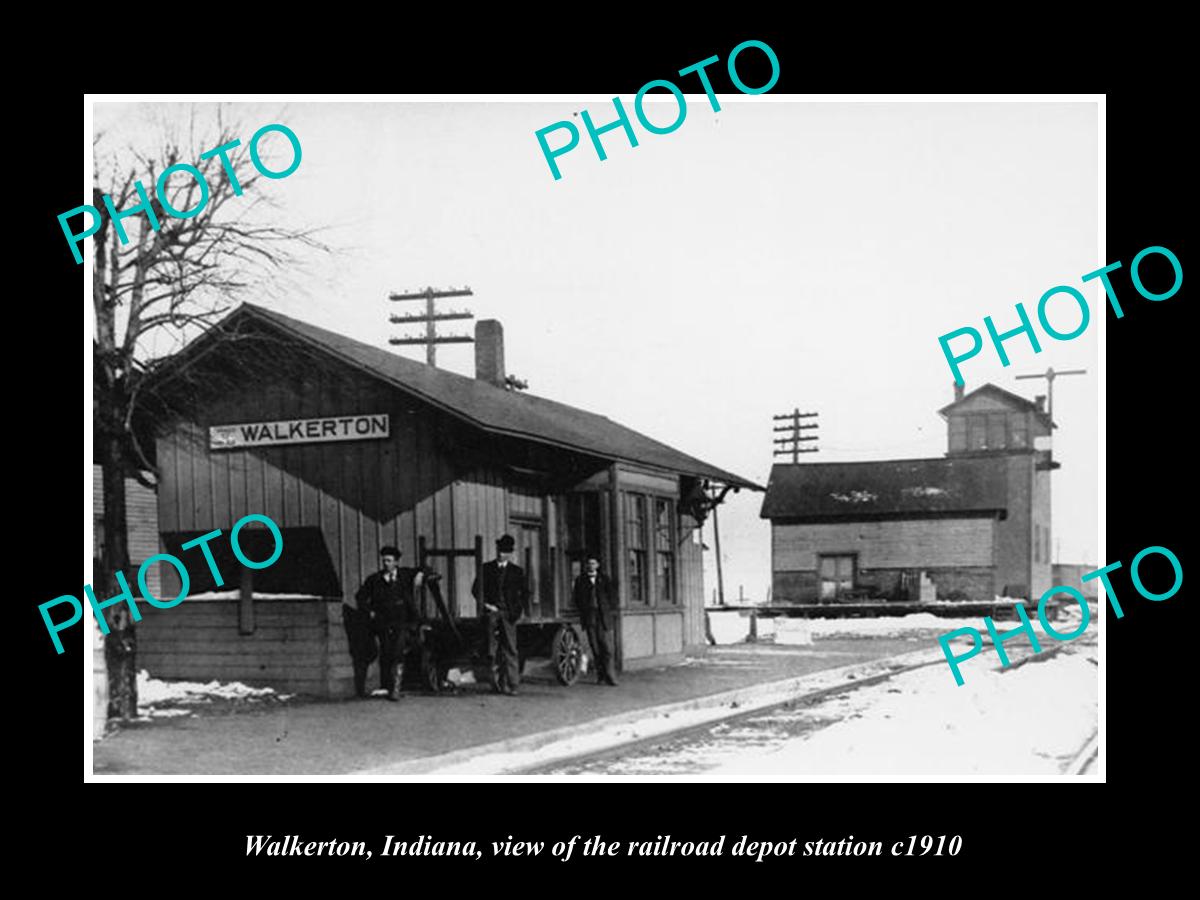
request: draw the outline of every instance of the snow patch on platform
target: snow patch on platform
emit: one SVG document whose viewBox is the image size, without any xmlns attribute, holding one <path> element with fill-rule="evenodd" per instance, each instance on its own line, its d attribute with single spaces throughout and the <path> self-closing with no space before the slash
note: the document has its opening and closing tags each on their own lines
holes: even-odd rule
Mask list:
<svg viewBox="0 0 1200 900">
<path fill-rule="evenodd" d="M 282 694 L 269 687 L 255 688 L 239 682 L 224 683 L 215 680 L 205 683 L 182 681 L 165 681 L 153 678 L 146 670 L 140 670 L 137 677 L 137 685 L 140 719 L 176 717 L 191 713 L 186 707 L 219 701 L 242 701 L 269 700 L 286 701 L 292 698 L 294 694 Z"/>
</svg>

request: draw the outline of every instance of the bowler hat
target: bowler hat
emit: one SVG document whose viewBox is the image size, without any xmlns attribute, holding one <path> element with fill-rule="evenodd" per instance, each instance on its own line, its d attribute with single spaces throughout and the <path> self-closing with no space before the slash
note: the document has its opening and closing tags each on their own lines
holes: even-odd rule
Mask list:
<svg viewBox="0 0 1200 900">
<path fill-rule="evenodd" d="M 511 535 L 505 534 L 496 541 L 496 547 L 499 552 L 512 552 L 515 547 L 515 540 Z"/>
</svg>

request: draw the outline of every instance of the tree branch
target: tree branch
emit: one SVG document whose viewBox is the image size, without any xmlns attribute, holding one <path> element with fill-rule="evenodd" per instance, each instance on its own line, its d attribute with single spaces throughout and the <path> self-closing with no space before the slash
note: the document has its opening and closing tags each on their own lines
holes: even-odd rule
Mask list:
<svg viewBox="0 0 1200 900">
<path fill-rule="evenodd" d="M 271 185 L 253 166 L 245 143 L 228 154 L 231 170 L 243 192 L 236 194 L 220 157 L 200 158 L 201 152 L 229 143 L 247 130 L 227 121 L 223 107 L 216 108 L 215 128 L 205 128 L 194 107 L 179 129 L 163 124 L 157 149 L 149 153 L 130 146 L 105 154 L 101 136 L 97 134 L 95 205 L 102 210 L 101 194 L 109 192 L 118 211 L 137 201 L 135 186 L 139 180 L 146 188 L 160 227 L 153 229 L 145 212 L 122 221 L 131 239 L 122 245 L 107 211 L 95 236 L 92 309 L 96 318 L 94 401 L 97 419 L 124 430 L 130 468 L 153 473 L 153 464 L 134 432 L 139 410 L 156 391 L 145 387 L 147 376 L 159 366 L 162 350 L 172 348 L 209 329 L 250 289 L 269 290 L 279 273 L 299 266 L 302 252 L 332 253 L 320 229 L 287 225 L 281 218 L 278 199 L 262 192 Z M 196 167 L 208 185 L 208 203 L 195 215 L 185 219 L 168 215 L 157 193 L 158 176 L 183 160 Z M 186 173 L 177 173 L 163 184 L 163 197 L 174 210 L 192 210 L 202 192 L 199 181 Z M 215 130 L 217 139 L 203 138 Z"/>
</svg>

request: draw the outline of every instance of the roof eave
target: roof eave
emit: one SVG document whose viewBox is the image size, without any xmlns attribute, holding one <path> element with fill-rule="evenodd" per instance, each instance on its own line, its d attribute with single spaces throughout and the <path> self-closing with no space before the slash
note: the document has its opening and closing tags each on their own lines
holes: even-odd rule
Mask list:
<svg viewBox="0 0 1200 900">
<path fill-rule="evenodd" d="M 412 386 L 388 377 L 355 359 L 307 335 L 288 328 L 268 315 L 261 314 L 259 308 L 253 304 L 243 303 L 211 329 L 226 328 L 235 317 L 249 316 L 335 358 L 358 371 L 417 397 L 447 415 L 489 434 L 514 437 L 599 458 L 657 469 L 666 472 L 717 481 L 752 490 L 766 491 L 759 485 L 714 467 L 709 471 L 670 469 L 640 460 L 601 453 L 587 447 L 554 440 L 517 429 L 498 428 L 480 421 Z"/>
<path fill-rule="evenodd" d="M 963 403 L 977 394 L 986 391 L 998 393 L 1006 398 L 1024 405 L 1048 427 L 1052 429 L 1057 427 L 1050 418 L 1048 412 L 1037 408 L 1036 404 L 1021 396 L 989 382 L 938 410 L 938 414 L 947 419 L 947 411 Z"/>
<path fill-rule="evenodd" d="M 765 508 L 760 514 L 760 518 L 769 520 L 774 524 L 816 524 L 861 521 L 955 518 L 994 518 L 1006 514 L 1007 509 L 1003 507 L 984 507 L 948 510 L 913 510 L 811 514 L 768 512 Z"/>
</svg>

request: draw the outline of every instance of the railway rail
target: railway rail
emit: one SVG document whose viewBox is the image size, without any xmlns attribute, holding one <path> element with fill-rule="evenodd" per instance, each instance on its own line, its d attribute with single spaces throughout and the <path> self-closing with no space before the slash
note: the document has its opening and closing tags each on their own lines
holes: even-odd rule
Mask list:
<svg viewBox="0 0 1200 900">
<path fill-rule="evenodd" d="M 601 770 L 607 765 L 629 758 L 668 755 L 679 752 L 691 743 L 702 741 L 718 745 L 742 739 L 745 733 L 736 728 L 740 724 L 753 728 L 778 717 L 781 711 L 815 706 L 827 698 L 890 681 L 898 675 L 935 665 L 944 665 L 944 658 L 900 665 L 878 674 L 850 679 L 766 706 L 740 712 L 733 711 L 721 718 L 638 739 L 626 740 L 599 750 L 510 770 L 510 774 L 532 775 L 543 774 L 581 774 L 587 771 Z M 1034 653 L 1031 647 L 1020 649 L 1022 655 L 1005 667 L 995 666 L 993 670 L 1006 674 L 1031 663 L 1043 662 L 1069 650 L 1069 645 L 1064 644 Z M 1094 733 L 1081 749 L 1061 767 L 1063 774 L 1079 775 L 1097 756 L 1098 735 Z M 816 719 L 802 725 L 797 733 L 816 730 L 828 724 Z"/>
</svg>

